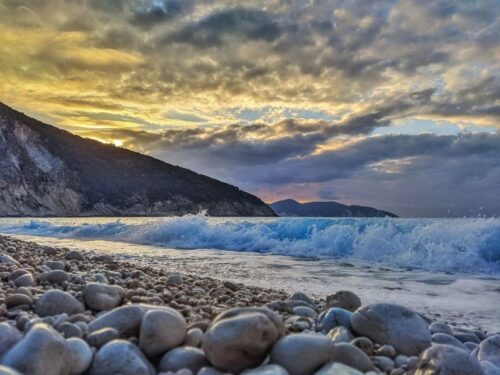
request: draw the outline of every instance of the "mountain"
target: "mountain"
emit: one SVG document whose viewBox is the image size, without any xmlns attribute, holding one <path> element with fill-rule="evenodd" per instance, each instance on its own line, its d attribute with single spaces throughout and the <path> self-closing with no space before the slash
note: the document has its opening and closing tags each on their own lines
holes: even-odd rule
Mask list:
<svg viewBox="0 0 500 375">
<path fill-rule="evenodd" d="M 233 186 L 183 168 L 128 150 L 77 136 L 29 117 L 0 103 L 0 216 L 93 216 L 152 215 L 178 215 L 206 210 L 209 215 L 218 216 L 274 216 L 272 210 L 258 198 Z"/>
<path fill-rule="evenodd" d="M 273 211 L 280 216 L 320 217 L 399 217 L 392 213 L 370 207 L 354 205 L 345 205 L 333 201 L 327 202 L 316 202 L 300 203 L 292 199 L 287 199 L 269 204 Z"/>
</svg>

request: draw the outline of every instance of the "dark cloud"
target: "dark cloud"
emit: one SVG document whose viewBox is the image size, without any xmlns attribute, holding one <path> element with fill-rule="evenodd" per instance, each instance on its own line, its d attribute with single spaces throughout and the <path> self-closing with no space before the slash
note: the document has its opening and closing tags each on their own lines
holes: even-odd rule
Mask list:
<svg viewBox="0 0 500 375">
<path fill-rule="evenodd" d="M 151 3 L 145 6 L 135 9 L 131 22 L 135 25 L 148 29 L 160 23 L 174 19 L 189 12 L 194 8 L 195 2 L 191 0 L 153 0 Z"/>
</svg>

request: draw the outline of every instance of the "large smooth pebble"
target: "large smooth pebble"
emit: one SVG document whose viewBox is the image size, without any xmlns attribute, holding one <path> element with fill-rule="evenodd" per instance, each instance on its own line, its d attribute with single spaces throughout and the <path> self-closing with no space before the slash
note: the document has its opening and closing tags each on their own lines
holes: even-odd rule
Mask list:
<svg viewBox="0 0 500 375">
<path fill-rule="evenodd" d="M 267 365 L 261 366 L 257 368 L 243 371 L 240 375 L 289 375 L 286 369 L 278 365 L 274 364 L 269 364 Z"/>
<path fill-rule="evenodd" d="M 328 332 L 334 328 L 340 326 L 351 328 L 351 320 L 353 313 L 347 310 L 340 308 L 335 307 L 329 309 L 321 314 L 319 315 L 318 323 L 320 330 L 324 332 Z"/>
<path fill-rule="evenodd" d="M 164 372 L 175 372 L 186 368 L 190 370 L 195 374 L 202 368 L 210 365 L 203 351 L 197 348 L 191 347 L 178 347 L 168 352 L 162 357 L 158 366 L 158 370 Z"/>
<path fill-rule="evenodd" d="M 137 346 L 125 340 L 113 340 L 99 349 L 95 356 L 89 371 L 89 375 L 140 375 L 155 375 L 156 373 L 154 368 Z"/>
<path fill-rule="evenodd" d="M 117 330 L 121 336 L 125 337 L 136 336 L 139 331 L 139 327 L 146 310 L 142 305 L 126 305 L 114 309 L 99 316 L 88 325 L 90 333 L 106 328 L 113 328 Z"/>
<path fill-rule="evenodd" d="M 71 338 L 66 341 L 66 345 L 69 351 L 68 358 L 66 362 L 67 367 L 68 375 L 79 375 L 84 373 L 89 367 L 91 363 L 93 355 L 92 351 L 86 342 L 79 338 Z"/>
<path fill-rule="evenodd" d="M 414 371 L 414 375 L 427 375 L 431 374 L 450 375 L 459 375 L 463 374 L 472 375 L 484 375 L 478 360 L 465 351 L 450 345 L 438 345 L 431 346 L 420 355 L 418 362 Z"/>
<path fill-rule="evenodd" d="M 500 334 L 496 334 L 489 337 L 480 344 L 478 354 L 478 359 L 482 361 L 486 361 L 490 362 L 500 368 Z"/>
<path fill-rule="evenodd" d="M 334 362 L 338 362 L 351 367 L 355 368 L 360 371 L 365 372 L 375 370 L 374 366 L 370 359 L 362 350 L 355 346 L 351 344 L 347 343 L 339 343 L 334 346 L 331 359 Z"/>
<path fill-rule="evenodd" d="M 388 344 L 393 346 L 399 354 L 404 354 L 410 356 L 419 354 L 431 345 L 431 336 L 428 323 L 417 313 L 405 307 L 394 304 L 372 304 L 360 308 L 352 316 L 351 323 L 353 330 L 361 336 L 365 336 L 380 344 Z"/>
<path fill-rule="evenodd" d="M 125 295 L 125 290 L 121 286 L 98 283 L 87 283 L 83 289 L 83 296 L 86 304 L 91 310 L 100 311 L 110 310 L 120 305 Z"/>
<path fill-rule="evenodd" d="M 441 333 L 436 333 L 432 335 L 432 343 L 435 344 L 444 344 L 454 346 L 460 349 L 467 351 L 469 351 L 469 349 L 459 340 L 454 337 L 447 334 Z"/>
<path fill-rule="evenodd" d="M 203 338 L 202 347 L 211 363 L 216 367 L 226 371 L 237 373 L 245 369 L 260 365 L 267 355 L 275 342 L 283 336 L 284 332 L 283 324 L 277 315 L 268 309 L 252 308 L 234 308 L 223 313 L 215 319 Z"/>
<path fill-rule="evenodd" d="M 285 336 L 274 345 L 271 354 L 271 362 L 279 365 L 283 367 L 288 371 L 290 375 L 297 375 L 310 374 L 317 370 L 326 363 L 330 361 L 332 357 L 333 348 L 335 344 L 327 336 L 316 334 L 297 334 Z"/>
<path fill-rule="evenodd" d="M 154 357 L 160 355 L 173 348 L 182 344 L 186 335 L 187 325 L 185 318 L 180 313 L 173 309 L 169 308 L 165 308 L 161 310 L 152 310 L 147 312 L 143 317 L 140 329 L 139 342 L 139 346 L 144 353 L 149 357 Z"/>
<path fill-rule="evenodd" d="M 35 311 L 38 315 L 42 317 L 62 314 L 65 313 L 69 315 L 80 313 L 84 312 L 84 306 L 70 294 L 59 290 L 51 290 L 46 292 L 41 296 L 36 305 Z"/>
<path fill-rule="evenodd" d="M 12 347 L 20 340 L 22 336 L 18 329 L 14 327 L 6 322 L 2 322 L 0 325 L 0 358 L 5 353 Z"/>
<path fill-rule="evenodd" d="M 352 312 L 358 309 L 361 305 L 361 301 L 359 297 L 355 293 L 348 291 L 339 291 L 331 295 L 327 296 L 326 301 L 328 307 L 338 307 Z"/>
<path fill-rule="evenodd" d="M 356 369 L 343 364 L 338 362 L 331 362 L 333 363 L 329 363 L 324 366 L 318 371 L 313 374 L 315 375 L 363 375 L 363 373 Z"/>
</svg>

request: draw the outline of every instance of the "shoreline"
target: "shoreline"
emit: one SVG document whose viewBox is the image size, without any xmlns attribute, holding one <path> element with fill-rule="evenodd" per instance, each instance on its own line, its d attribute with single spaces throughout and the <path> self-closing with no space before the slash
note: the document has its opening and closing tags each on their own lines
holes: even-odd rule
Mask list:
<svg viewBox="0 0 500 375">
<path fill-rule="evenodd" d="M 298 359 L 288 354 L 298 346 L 301 352 L 314 348 L 305 362 L 312 361 L 303 374 L 349 366 L 349 374 L 383 371 L 392 374 L 404 374 L 429 365 L 424 355 L 438 358 L 442 366 L 447 366 L 446 353 L 460 356 L 480 375 L 480 358 L 489 358 L 487 353 L 482 355 L 484 343 L 500 337 L 476 329 L 472 330 L 451 327 L 443 323 L 436 323 L 405 307 L 390 304 L 373 304 L 365 307 L 354 293 L 338 291 L 324 299 L 313 299 L 302 293 L 289 294 L 283 291 L 246 285 L 193 274 L 170 273 L 167 263 L 160 268 L 149 262 L 141 262 L 97 252 L 78 251 L 41 245 L 0 235 L 0 274 L 2 281 L 0 295 L 0 320 L 11 341 L 3 348 L 0 334 L 0 363 L 30 374 L 42 374 L 31 366 L 36 366 L 39 353 L 29 353 L 29 358 L 22 359 L 23 348 L 35 333 L 54 337 L 66 354 L 59 366 L 55 362 L 47 374 L 66 374 L 67 361 L 73 363 L 72 374 L 113 374 L 104 371 L 115 351 L 131 356 L 131 361 L 148 374 L 172 373 L 214 375 L 225 372 L 236 373 L 260 366 L 270 356 L 266 371 L 261 368 L 252 374 L 294 374 Z M 384 322 L 391 338 L 379 332 L 382 328 L 368 324 L 362 318 L 368 314 L 378 314 L 377 309 L 385 310 L 380 319 L 391 319 Z M 179 332 L 179 340 L 165 348 L 165 337 L 157 337 L 161 332 L 171 335 L 175 327 Z M 63 293 L 62 302 L 47 301 L 47 295 Z M 443 335 L 437 345 L 430 346 L 436 334 Z M 113 369 L 132 374 L 115 363 Z M 397 328 L 405 316 L 404 332 Z M 152 324 L 154 329 L 146 335 L 148 324 Z M 162 332 L 162 323 L 171 328 Z"/>
</svg>

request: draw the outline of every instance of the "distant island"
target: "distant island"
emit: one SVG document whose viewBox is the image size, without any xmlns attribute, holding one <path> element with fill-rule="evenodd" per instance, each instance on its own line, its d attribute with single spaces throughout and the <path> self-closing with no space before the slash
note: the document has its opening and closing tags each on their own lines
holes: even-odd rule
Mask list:
<svg viewBox="0 0 500 375">
<path fill-rule="evenodd" d="M 287 199 L 272 203 L 270 206 L 278 216 L 315 217 L 399 217 L 392 213 L 374 208 L 370 207 L 355 205 L 345 205 L 334 201 L 324 202 L 319 201 L 315 202 L 300 203 L 292 199 Z"/>
<path fill-rule="evenodd" d="M 212 216 L 275 216 L 272 210 L 258 198 L 231 185 L 177 166 L 122 148 L 77 136 L 29 117 L 0 103 L 0 216 L 96 216 L 181 215 L 191 213 L 196 214 L 203 210 Z"/>
</svg>

